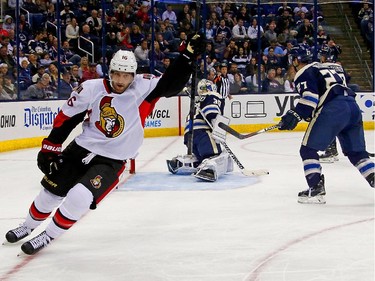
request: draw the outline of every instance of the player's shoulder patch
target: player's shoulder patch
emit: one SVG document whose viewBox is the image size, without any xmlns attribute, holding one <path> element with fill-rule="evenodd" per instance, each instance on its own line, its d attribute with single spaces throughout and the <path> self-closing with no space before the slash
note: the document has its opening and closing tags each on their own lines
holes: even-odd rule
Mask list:
<svg viewBox="0 0 375 281">
<path fill-rule="evenodd" d="M 154 78 L 155 76 L 152 74 L 143 74 L 142 78 L 145 79 L 150 80 Z"/>
</svg>

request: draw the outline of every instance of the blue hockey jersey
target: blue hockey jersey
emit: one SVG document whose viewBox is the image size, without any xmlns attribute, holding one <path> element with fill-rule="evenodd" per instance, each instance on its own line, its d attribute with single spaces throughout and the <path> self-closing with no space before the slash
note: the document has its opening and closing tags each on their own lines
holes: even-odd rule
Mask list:
<svg viewBox="0 0 375 281">
<path fill-rule="evenodd" d="M 341 65 L 334 63 L 321 63 L 315 62 L 305 66 L 298 71 L 294 79 L 297 91 L 301 97 L 294 110 L 305 120 L 308 121 L 313 117 L 318 108 L 331 100 L 338 95 L 346 95 L 355 96 L 355 93 L 351 89 L 347 87 L 346 76 L 344 69 Z"/>
</svg>

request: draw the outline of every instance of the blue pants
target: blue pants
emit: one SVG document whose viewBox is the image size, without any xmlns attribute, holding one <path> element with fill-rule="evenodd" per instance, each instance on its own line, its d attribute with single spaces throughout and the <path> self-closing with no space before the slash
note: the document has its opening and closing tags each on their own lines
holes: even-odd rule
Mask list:
<svg viewBox="0 0 375 281">
<path fill-rule="evenodd" d="M 193 147 L 192 151 L 200 164 L 204 159 L 211 157 L 215 155 L 219 155 L 222 151 L 221 146 L 215 142 L 215 141 L 212 137 L 210 131 L 206 130 L 200 130 L 194 130 L 193 139 Z M 187 144 L 187 139 L 188 135 L 186 133 L 184 143 Z"/>
</svg>

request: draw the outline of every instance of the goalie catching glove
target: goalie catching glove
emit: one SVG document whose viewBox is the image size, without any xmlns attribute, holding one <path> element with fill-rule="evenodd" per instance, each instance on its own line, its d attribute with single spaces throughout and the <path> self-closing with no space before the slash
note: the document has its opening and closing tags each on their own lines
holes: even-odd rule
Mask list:
<svg viewBox="0 0 375 281">
<path fill-rule="evenodd" d="M 292 110 L 288 110 L 286 114 L 284 116 L 283 115 L 279 124 L 279 130 L 293 130 L 302 119 L 296 112 Z"/>
<path fill-rule="evenodd" d="M 216 119 L 213 119 L 212 122 L 213 127 L 212 134 L 213 139 L 218 143 L 221 143 L 226 141 L 226 131 L 219 127 L 219 123 L 223 123 L 227 125 L 229 125 L 230 119 L 226 117 L 221 115 L 217 115 Z"/>
<path fill-rule="evenodd" d="M 48 174 L 50 175 L 57 171 L 63 162 L 62 154 L 62 145 L 60 144 L 55 144 L 51 142 L 47 139 L 42 140 L 42 147 L 37 157 L 37 164 L 39 168 L 43 173 L 47 175 Z"/>
<path fill-rule="evenodd" d="M 191 60 L 194 60 L 205 51 L 206 47 L 206 39 L 204 34 L 199 32 L 193 35 L 187 39 L 186 47 L 183 52 L 183 55 Z"/>
</svg>

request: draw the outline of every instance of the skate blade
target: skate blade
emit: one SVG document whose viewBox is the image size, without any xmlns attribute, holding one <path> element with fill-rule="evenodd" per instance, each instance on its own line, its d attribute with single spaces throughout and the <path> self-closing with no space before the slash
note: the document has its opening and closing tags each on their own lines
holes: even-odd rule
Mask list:
<svg viewBox="0 0 375 281">
<path fill-rule="evenodd" d="M 339 161 L 339 158 L 335 156 L 336 157 L 323 158 L 319 158 L 319 161 L 322 163 L 334 163 L 335 161 Z"/>
<path fill-rule="evenodd" d="M 305 204 L 326 204 L 326 201 L 324 197 L 325 196 L 319 195 L 312 197 L 298 197 L 298 203 Z"/>
</svg>

